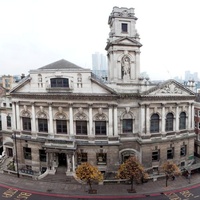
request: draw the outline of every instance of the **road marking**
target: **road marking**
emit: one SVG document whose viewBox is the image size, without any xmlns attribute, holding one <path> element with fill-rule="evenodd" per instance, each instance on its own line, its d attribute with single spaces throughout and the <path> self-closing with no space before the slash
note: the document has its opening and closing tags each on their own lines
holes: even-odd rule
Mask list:
<svg viewBox="0 0 200 200">
<path fill-rule="evenodd" d="M 169 193 L 164 195 L 166 196 L 171 200 L 181 200 L 181 199 L 177 194 L 173 193 Z"/>
<path fill-rule="evenodd" d="M 189 191 L 187 190 L 184 191 L 181 191 L 180 194 L 185 197 L 187 198 L 195 196 Z"/>
<path fill-rule="evenodd" d="M 19 191 L 16 189 L 9 188 L 9 189 L 5 191 L 2 195 L 2 197 L 6 198 L 10 198 L 14 196 L 12 195 L 14 195 Z"/>
<path fill-rule="evenodd" d="M 26 200 L 33 194 L 30 193 L 22 192 L 13 200 Z"/>
</svg>

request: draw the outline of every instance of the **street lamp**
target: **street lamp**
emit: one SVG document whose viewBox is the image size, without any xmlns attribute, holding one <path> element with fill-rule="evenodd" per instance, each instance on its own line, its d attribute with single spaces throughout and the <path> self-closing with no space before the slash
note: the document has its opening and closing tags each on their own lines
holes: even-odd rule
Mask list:
<svg viewBox="0 0 200 200">
<path fill-rule="evenodd" d="M 19 173 L 18 162 L 18 158 L 17 147 L 16 136 L 16 132 L 14 132 L 14 136 L 15 146 L 15 150 L 16 160 L 17 174 L 18 179 L 19 177 Z"/>
</svg>

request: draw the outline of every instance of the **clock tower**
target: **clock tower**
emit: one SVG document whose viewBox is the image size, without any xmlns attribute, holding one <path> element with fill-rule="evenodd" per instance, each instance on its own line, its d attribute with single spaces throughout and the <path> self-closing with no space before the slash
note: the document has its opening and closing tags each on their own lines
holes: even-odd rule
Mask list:
<svg viewBox="0 0 200 200">
<path fill-rule="evenodd" d="M 110 29 L 109 37 L 107 43 L 106 47 L 108 60 L 108 80 L 109 84 L 116 84 L 119 86 L 127 85 L 131 85 L 139 83 L 140 69 L 140 49 L 141 45 L 139 35 L 135 27 L 136 22 L 137 18 L 135 17 L 134 8 L 124 8 L 114 7 L 112 12 L 109 17 L 108 22 Z"/>
</svg>

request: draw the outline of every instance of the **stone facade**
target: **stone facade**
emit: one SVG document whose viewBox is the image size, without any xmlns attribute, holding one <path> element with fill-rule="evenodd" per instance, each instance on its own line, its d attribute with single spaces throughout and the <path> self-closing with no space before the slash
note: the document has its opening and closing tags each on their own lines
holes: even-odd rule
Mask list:
<svg viewBox="0 0 200 200">
<path fill-rule="evenodd" d="M 140 77 L 140 46 L 139 35 L 135 28 L 136 18 L 133 9 L 114 7 L 108 21 L 111 30 L 106 47 L 108 54 L 108 83 L 103 82 L 95 77 L 89 69 L 84 69 L 65 60 L 58 61 L 35 70 L 31 70 L 29 75 L 20 81 L 10 92 L 12 99 L 12 135 L 4 135 L 5 144 L 9 142 L 13 143 L 13 152 L 18 159 L 19 169 L 23 172 L 27 171 L 39 175 L 45 171 L 53 175 L 60 165 L 66 166 L 66 175 L 72 175 L 79 164 L 86 161 L 98 166 L 101 171 L 107 172 L 116 171 L 119 165 L 131 155 L 135 155 L 148 170 L 154 169 L 158 170 L 162 163 L 167 160 L 174 160 L 177 164 L 182 166 L 190 164 L 193 158 L 195 133 L 194 132 L 194 102 L 195 94 L 189 89 L 174 80 L 169 80 L 157 85 L 153 85 L 148 78 Z M 4 144 L 5 152 L 7 147 Z"/>
</svg>

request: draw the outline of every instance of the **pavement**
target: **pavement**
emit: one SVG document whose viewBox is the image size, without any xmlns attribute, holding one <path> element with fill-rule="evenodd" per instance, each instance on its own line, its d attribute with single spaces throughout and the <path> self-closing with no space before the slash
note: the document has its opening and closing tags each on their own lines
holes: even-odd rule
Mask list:
<svg viewBox="0 0 200 200">
<path fill-rule="evenodd" d="M 134 196 L 148 196 L 154 194 L 154 195 L 159 194 L 166 193 L 173 190 L 180 191 L 184 188 L 188 188 L 193 187 L 200 186 L 200 173 L 196 173 L 191 175 L 190 184 L 188 179 L 184 176 L 175 177 L 177 178 L 174 181 L 170 179 L 168 181 L 168 187 L 166 187 L 165 178 L 159 178 L 155 181 L 150 179 L 147 183 L 139 184 L 134 184 L 134 187 L 137 193 L 128 193 L 127 190 L 131 187 L 130 184 L 120 183 L 109 183 L 102 185 L 96 185 L 98 184 L 93 185 L 93 189 L 97 189 L 97 196 L 127 196 L 129 195 Z M 70 182 L 63 183 L 47 181 L 39 180 L 35 180 L 27 178 L 21 177 L 17 177 L 16 175 L 10 174 L 0 173 L 0 187 L 5 185 L 9 187 L 21 189 L 23 191 L 28 191 L 34 193 L 40 193 L 60 195 L 75 196 L 83 196 L 88 195 L 88 186 L 84 184 L 74 182 L 70 183 Z M 93 195 L 95 194 L 90 194 Z"/>
</svg>

